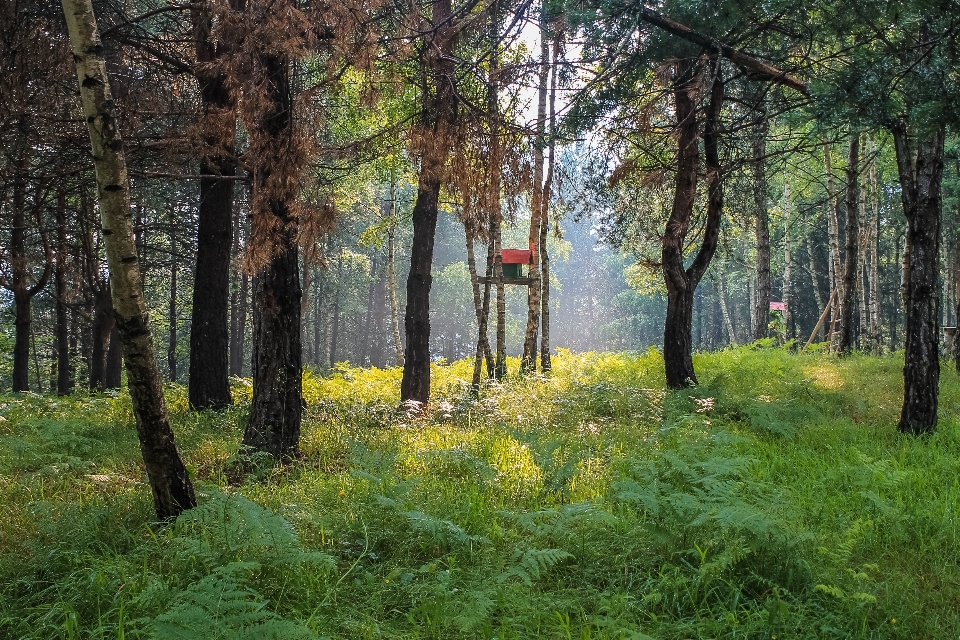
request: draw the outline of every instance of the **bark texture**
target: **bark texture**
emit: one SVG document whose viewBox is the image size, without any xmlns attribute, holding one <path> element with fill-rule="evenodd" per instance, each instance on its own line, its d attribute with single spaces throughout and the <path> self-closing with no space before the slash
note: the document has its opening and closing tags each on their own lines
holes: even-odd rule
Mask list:
<svg viewBox="0 0 960 640">
<path fill-rule="evenodd" d="M 258 61 L 266 78 L 268 107 L 259 134 L 267 137 L 267 152 L 255 169 L 254 189 L 266 190 L 267 210 L 259 214 L 269 216 L 273 249 L 270 261 L 257 272 L 253 297 L 253 348 L 252 369 L 254 389 L 249 421 L 243 437 L 243 445 L 270 454 L 283 462 L 298 457 L 302 408 L 301 287 L 297 238 L 297 222 L 289 208 L 294 196 L 292 181 L 285 181 L 285 187 L 270 189 L 269 185 L 276 185 L 277 177 L 270 173 L 294 133 L 288 60 L 282 55 L 261 54 Z"/>
<path fill-rule="evenodd" d="M 907 123 L 901 120 L 891 127 L 895 145 L 904 214 L 907 219 L 907 238 L 908 256 L 906 260 L 905 291 L 906 338 L 904 361 L 904 396 L 898 428 L 903 433 L 919 434 L 932 432 L 937 425 L 938 391 L 940 367 L 939 358 L 939 302 L 938 287 L 944 141 L 945 135 L 943 125 L 931 133 L 919 136 L 916 152 L 911 151 Z"/>
<path fill-rule="evenodd" d="M 683 249 L 689 228 L 696 196 L 697 174 L 699 161 L 696 107 L 689 88 L 696 81 L 691 64 L 683 59 L 676 63 L 673 91 L 678 131 L 678 166 L 673 207 L 665 229 L 662 247 L 662 263 L 668 296 L 664 336 L 664 356 L 667 386 L 676 389 L 698 384 L 692 361 L 692 325 L 694 292 L 716 250 L 723 205 L 722 175 L 718 154 L 718 134 L 717 127 L 724 91 L 723 81 L 718 72 L 713 81 L 705 117 L 704 144 L 708 186 L 708 212 L 703 242 L 690 267 L 684 269 Z"/>
<path fill-rule="evenodd" d="M 845 247 L 841 309 L 841 332 L 838 352 L 842 355 L 849 354 L 854 347 L 856 340 L 855 312 L 857 293 L 857 271 L 860 265 L 859 256 L 858 182 L 859 168 L 859 133 L 850 135 L 846 174 L 847 185 L 845 202 L 846 214 Z"/>
<path fill-rule="evenodd" d="M 753 340 L 766 338 L 768 333 L 771 287 L 770 264 L 771 256 L 769 226 L 769 214 L 767 206 L 767 185 L 765 151 L 769 127 L 765 105 L 761 97 L 756 123 L 752 126 L 754 166 L 753 197 L 754 210 L 756 218 L 757 273 L 752 325 L 754 331 Z"/>
<path fill-rule="evenodd" d="M 143 297 L 130 208 L 129 185 L 119 132 L 113 111 L 114 103 L 111 94 L 91 0 L 62 0 L 77 70 L 84 115 L 87 122 L 96 169 L 98 195 L 116 319 L 123 344 L 129 387 L 141 449 L 154 499 L 157 516 L 162 519 L 172 518 L 196 504 L 193 488 L 175 445 L 173 433 L 168 420 Z"/>
<path fill-rule="evenodd" d="M 407 301 L 405 317 L 406 345 L 401 390 L 401 401 L 428 402 L 430 393 L 430 337 L 429 300 L 432 283 L 432 265 L 440 190 L 458 111 L 452 51 L 456 33 L 452 24 L 452 6 L 450 0 L 434 0 L 432 21 L 437 26 L 428 42 L 424 71 L 429 74 L 423 107 L 423 132 L 426 137 L 422 153 L 417 195 L 413 211 L 413 239 L 411 249 L 411 265 L 407 283 Z"/>
<path fill-rule="evenodd" d="M 203 177 L 200 181 L 200 198 L 198 210 L 197 249 L 192 308 L 188 396 L 191 408 L 197 410 L 222 408 L 231 404 L 228 379 L 230 339 L 228 319 L 230 260 L 232 240 L 232 215 L 234 196 L 234 180 Z M 196 74 L 200 90 L 207 152 L 200 160 L 200 175 L 233 177 L 237 172 L 232 158 L 236 125 L 234 107 L 224 74 L 211 70 L 211 64 L 225 53 L 223 45 L 215 45 L 211 38 L 212 16 L 209 7 L 192 9 L 196 54 L 198 65 Z M 243 4 L 237 0 L 232 0 L 231 5 L 235 10 Z"/>
</svg>

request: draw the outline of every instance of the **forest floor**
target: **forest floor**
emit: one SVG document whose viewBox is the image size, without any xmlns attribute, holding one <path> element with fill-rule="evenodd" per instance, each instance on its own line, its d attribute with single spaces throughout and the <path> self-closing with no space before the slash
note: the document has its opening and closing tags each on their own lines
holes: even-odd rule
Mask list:
<svg viewBox="0 0 960 640">
<path fill-rule="evenodd" d="M 897 435 L 903 355 L 835 357 L 749 347 L 694 357 L 703 385 L 683 392 L 665 392 L 660 354 L 560 354 L 549 377 L 511 378 L 472 399 L 467 384 L 472 366 L 464 362 L 434 368 L 434 403 L 428 416 L 397 409 L 399 370 L 344 369 L 327 378 L 305 376 L 304 461 L 281 469 L 237 451 L 250 396 L 249 381 L 234 380 L 236 407 L 221 413 L 189 413 L 184 388 L 170 384 L 166 393 L 178 441 L 195 481 L 201 505 L 169 526 L 154 523 L 127 395 L 55 398 L 27 394 L 0 396 L 0 638 L 498 638 L 616 639 L 661 638 L 957 638 L 960 631 L 960 377 L 945 366 L 942 377 L 939 430 L 927 439 Z"/>
</svg>

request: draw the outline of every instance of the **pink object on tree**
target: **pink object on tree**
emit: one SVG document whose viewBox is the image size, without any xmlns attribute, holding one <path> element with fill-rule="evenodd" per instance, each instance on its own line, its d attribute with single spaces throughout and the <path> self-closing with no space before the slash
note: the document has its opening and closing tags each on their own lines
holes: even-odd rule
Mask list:
<svg viewBox="0 0 960 640">
<path fill-rule="evenodd" d="M 769 307 L 770 311 L 779 311 L 784 312 L 786 311 L 786 307 L 784 302 L 771 302 Z"/>
</svg>

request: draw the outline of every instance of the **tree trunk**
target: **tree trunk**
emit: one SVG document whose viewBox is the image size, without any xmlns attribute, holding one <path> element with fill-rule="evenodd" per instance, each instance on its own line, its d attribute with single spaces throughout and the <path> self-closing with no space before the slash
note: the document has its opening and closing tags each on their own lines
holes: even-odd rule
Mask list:
<svg viewBox="0 0 960 640">
<path fill-rule="evenodd" d="M 521 362 L 521 372 L 535 372 L 537 367 L 537 336 L 540 322 L 541 304 L 540 247 L 543 207 L 544 152 L 548 94 L 550 47 L 547 37 L 546 17 L 542 13 L 540 25 L 541 54 L 538 85 L 538 105 L 536 129 L 534 144 L 533 182 L 528 240 L 528 246 L 532 256 L 532 263 L 529 267 L 529 274 L 527 318 Z"/>
<path fill-rule="evenodd" d="M 859 229 L 857 196 L 858 192 L 859 158 L 859 134 L 855 133 L 850 135 L 846 175 L 847 182 L 845 203 L 846 213 L 846 226 L 845 233 L 846 239 L 841 306 L 842 312 L 840 329 L 841 333 L 838 351 L 840 355 L 848 355 L 852 350 L 856 341 L 856 326 L 854 320 L 855 316 L 857 271 L 860 266 L 859 254 Z"/>
<path fill-rule="evenodd" d="M 812 289 L 813 289 L 818 311 L 824 308 L 824 299 L 820 287 L 817 267 L 812 238 L 813 229 L 812 225 L 806 236 L 806 245 L 809 261 L 809 269 Z"/>
<path fill-rule="evenodd" d="M 67 300 L 67 269 L 68 247 L 66 221 L 66 194 L 62 186 L 57 197 L 56 221 L 57 229 L 57 244 L 54 275 L 56 294 L 56 334 L 57 376 L 56 386 L 58 395 L 62 396 L 71 394 L 74 389 L 74 377 L 69 338 L 70 337 Z"/>
<path fill-rule="evenodd" d="M 730 312 L 727 297 L 725 278 L 725 262 L 722 260 L 718 266 L 717 283 L 717 293 L 724 324 L 727 330 L 729 342 L 732 346 L 738 346 L 738 343 L 734 326 Z"/>
<path fill-rule="evenodd" d="M 123 362 L 121 339 L 117 323 L 115 322 L 109 338 L 109 347 L 107 351 L 104 378 L 104 387 L 107 389 L 119 390 L 121 386 Z"/>
<path fill-rule="evenodd" d="M 169 328 L 167 354 L 167 362 L 170 382 L 177 382 L 177 361 L 176 357 L 178 318 L 177 297 L 178 293 L 177 282 L 177 273 L 178 269 L 177 258 L 177 249 L 175 239 L 175 207 L 171 203 L 170 210 L 170 273 L 168 313 L 168 324 Z M 194 357 L 191 356 L 191 364 Z M 203 375 L 200 371 L 197 375 Z"/>
<path fill-rule="evenodd" d="M 890 128 L 894 138 L 904 214 L 907 219 L 907 244 L 909 252 L 905 297 L 906 335 L 904 373 L 904 397 L 898 429 L 905 433 L 919 434 L 933 432 L 937 425 L 939 366 L 939 304 L 938 287 L 944 141 L 944 126 L 920 136 L 915 154 L 910 148 L 907 122 L 900 120 Z"/>
<path fill-rule="evenodd" d="M 877 160 L 877 154 L 873 134 L 871 134 L 869 150 L 871 158 L 869 172 L 871 191 L 873 237 L 871 245 L 870 276 L 871 320 L 870 318 L 872 348 L 875 354 L 879 355 L 882 351 L 883 339 L 882 332 L 879 264 L 880 238 L 880 230 L 879 193 L 876 168 Z"/>
<path fill-rule="evenodd" d="M 297 221 L 289 209 L 294 199 L 294 181 L 272 172 L 285 166 L 283 158 L 294 134 L 289 67 L 286 57 L 260 50 L 255 61 L 261 68 L 266 86 L 265 107 L 258 143 L 264 151 L 255 169 L 255 199 L 261 208 L 256 212 L 263 229 L 269 229 L 272 248 L 268 262 L 258 269 L 253 297 L 253 396 L 248 424 L 243 437 L 243 444 L 257 451 L 268 453 L 283 462 L 298 457 L 302 409 L 301 289 L 297 237 Z"/>
<path fill-rule="evenodd" d="M 754 166 L 753 196 L 756 221 L 757 263 L 756 290 L 753 311 L 754 340 L 766 338 L 768 333 L 771 294 L 769 216 L 767 205 L 767 185 L 765 152 L 769 126 L 765 102 L 762 98 L 758 108 L 757 120 L 752 127 Z M 766 88 L 760 88 L 761 93 Z"/>
<path fill-rule="evenodd" d="M 333 300 L 332 309 L 330 315 L 332 323 L 329 338 L 328 357 L 327 366 L 331 369 L 335 366 L 337 359 L 337 351 L 339 342 L 340 324 L 340 305 L 342 276 L 342 265 L 343 249 L 341 246 L 338 256 L 337 280 Z"/>
<path fill-rule="evenodd" d="M 548 114 L 549 120 L 549 134 L 546 172 L 542 200 L 540 247 L 541 271 L 541 340 L 540 349 L 541 371 L 545 373 L 551 371 L 552 367 L 550 349 L 550 264 L 548 246 L 549 216 L 554 180 L 556 141 L 556 102 L 558 61 L 562 35 L 558 35 L 554 38 L 552 57 Z"/>
<path fill-rule="evenodd" d="M 954 247 L 954 295 L 956 300 L 955 307 L 956 326 L 960 326 L 960 201 L 958 204 L 955 219 L 958 227 L 957 234 L 953 239 Z M 956 371 L 960 374 L 960 337 L 955 334 L 953 344 L 953 353 L 948 355 L 953 357 Z"/>
<path fill-rule="evenodd" d="M 240 376 L 242 371 L 242 346 L 240 335 L 239 317 L 240 313 L 240 294 L 239 289 L 240 283 L 238 274 L 234 273 L 233 278 L 231 297 L 230 324 L 230 358 L 229 371 L 231 376 Z"/>
<path fill-rule="evenodd" d="M 791 247 L 790 238 L 790 209 L 791 205 L 789 184 L 784 180 L 783 204 L 782 209 L 784 220 L 784 266 L 782 290 L 782 300 L 784 304 L 784 314 L 783 319 L 785 331 L 788 339 L 792 339 L 796 335 L 791 326 L 793 322 L 792 303 Z"/>
<path fill-rule="evenodd" d="M 476 266 L 473 231 L 469 222 L 466 222 L 465 229 L 468 269 L 471 279 L 471 283 L 478 329 L 478 339 L 474 365 L 473 379 L 472 384 L 475 390 L 479 387 L 482 367 L 482 361 L 485 357 L 488 364 L 492 362 L 492 355 L 487 334 L 487 315 L 489 307 L 489 285 L 485 285 L 486 297 L 481 293 Z"/>
<path fill-rule="evenodd" d="M 827 197 L 826 210 L 828 222 L 829 257 L 829 277 L 831 290 L 842 291 L 839 243 L 839 222 L 835 202 L 835 180 L 832 168 L 832 160 L 830 147 L 825 139 L 823 145 L 825 174 L 827 178 Z M 834 337 L 834 328 L 838 319 L 838 315 L 842 315 L 842 304 L 837 300 L 831 313 L 830 329 L 827 337 L 832 348 Z M 842 295 L 838 297 L 842 299 Z"/>
<path fill-rule="evenodd" d="M 87 122 L 96 169 L 98 194 L 116 317 L 122 339 L 131 397 L 141 449 L 157 515 L 161 520 L 176 517 L 182 510 L 192 508 L 196 503 L 192 486 L 175 445 L 173 433 L 169 424 L 142 291 L 138 260 L 134 243 L 129 197 L 129 186 L 119 133 L 113 111 L 113 103 L 91 0 L 62 0 L 78 75 L 84 115 Z"/>
<path fill-rule="evenodd" d="M 387 286 L 389 298 L 391 318 L 391 332 L 396 354 L 396 366 L 404 366 L 404 349 L 401 337 L 399 319 L 399 306 L 397 296 L 396 267 L 396 243 L 395 239 L 397 220 L 397 209 L 396 205 L 395 180 L 391 178 L 390 191 L 390 211 L 391 221 L 388 230 L 388 279 Z"/>
<path fill-rule="evenodd" d="M 94 391 L 103 391 L 106 387 L 106 374 L 108 350 L 110 341 L 110 336 L 115 325 L 115 321 L 110 284 L 106 283 L 94 290 L 94 301 L 92 327 L 92 348 L 91 363 L 89 369 L 89 390 Z"/>
<path fill-rule="evenodd" d="M 15 313 L 15 334 L 13 366 L 13 392 L 29 391 L 29 365 L 30 341 L 32 333 L 31 316 L 31 302 L 33 297 L 45 287 L 52 270 L 53 255 L 40 217 L 45 196 L 39 184 L 35 189 L 33 208 L 36 227 L 40 233 L 45 254 L 44 272 L 33 286 L 28 286 L 28 260 L 26 250 L 26 229 L 28 220 L 25 187 L 23 183 L 26 179 L 25 175 L 14 184 L 11 238 L 9 249 L 10 253 L 11 277 L 9 281 L 4 279 L 0 281 L 13 294 Z M 20 163 L 25 174 L 29 161 L 28 156 L 24 155 Z"/>
<path fill-rule="evenodd" d="M 718 121 L 724 94 L 724 85 L 717 66 L 717 74 L 713 81 L 705 117 L 704 144 L 708 186 L 707 220 L 701 247 L 689 268 L 683 269 L 683 251 L 696 197 L 697 173 L 699 161 L 696 109 L 689 87 L 696 82 L 691 64 L 686 59 L 676 62 L 673 89 L 678 131 L 678 160 L 674 203 L 662 240 L 662 263 L 668 296 L 664 338 L 664 356 L 667 384 L 671 389 L 684 388 L 697 383 L 692 361 L 692 308 L 695 290 L 716 250 L 723 205 L 722 175 L 718 154 Z"/>
<path fill-rule="evenodd" d="M 188 398 L 193 410 L 221 409 L 232 403 L 228 381 L 229 371 L 230 339 L 228 317 L 234 188 L 235 165 L 232 159 L 236 126 L 234 107 L 225 75 L 211 70 L 214 62 L 227 53 L 223 44 L 215 44 L 211 35 L 213 17 L 209 7 L 199 8 L 193 4 L 192 15 L 197 62 L 196 75 L 200 91 L 203 135 L 206 148 L 199 167 L 200 174 L 206 176 L 223 176 L 229 179 L 201 178 L 199 188 L 197 249 L 192 306 Z M 231 0 L 231 9 L 242 10 L 243 0 Z"/>
<path fill-rule="evenodd" d="M 301 357 L 302 362 L 307 360 L 307 356 L 310 352 L 309 343 L 309 330 L 308 321 L 311 302 L 312 276 L 313 265 L 311 265 L 304 256 L 303 264 L 302 283 L 302 295 L 300 308 L 301 310 L 301 347 L 303 350 Z"/>
<path fill-rule="evenodd" d="M 859 306 L 859 338 L 858 342 L 864 350 L 869 349 L 871 340 L 871 327 L 870 323 L 873 301 L 870 296 L 869 270 L 873 241 L 873 222 L 868 213 L 866 204 L 868 197 L 868 171 L 860 170 L 860 176 L 858 212 L 860 222 L 858 243 L 859 259 L 857 270 L 857 287 Z"/>
<path fill-rule="evenodd" d="M 386 269 L 381 264 L 377 271 L 373 303 L 372 335 L 370 343 L 370 363 L 372 367 L 383 368 L 385 363 L 384 350 L 384 332 L 386 316 L 385 308 L 386 294 Z"/>
<path fill-rule="evenodd" d="M 418 192 L 413 211 L 413 240 L 411 248 L 411 265 L 407 283 L 407 303 L 405 317 L 406 347 L 401 385 L 401 401 L 427 403 L 430 395 L 430 340 L 429 299 L 432 282 L 432 266 L 440 187 L 458 113 L 458 100 L 454 85 L 454 71 L 452 53 L 456 33 L 452 24 L 452 0 L 433 0 L 433 23 L 438 25 L 430 39 L 423 71 L 430 75 L 429 86 L 423 97 L 423 132 L 428 138 L 421 154 L 421 166 L 418 178 Z"/>
</svg>

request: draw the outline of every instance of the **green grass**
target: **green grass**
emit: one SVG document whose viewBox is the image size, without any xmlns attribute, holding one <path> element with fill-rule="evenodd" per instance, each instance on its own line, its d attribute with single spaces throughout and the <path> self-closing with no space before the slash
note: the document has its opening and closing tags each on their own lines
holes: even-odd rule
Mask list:
<svg viewBox="0 0 960 640">
<path fill-rule="evenodd" d="M 169 527 L 154 524 L 127 396 L 76 397 L 0 396 L 0 638 L 611 638 L 947 638 L 960 636 L 960 446 L 958 377 L 946 368 L 942 379 L 940 425 L 935 436 L 917 439 L 896 434 L 902 366 L 897 356 L 836 358 L 771 349 L 740 349 L 695 356 L 702 386 L 683 392 L 665 392 L 659 354 L 560 354 L 552 376 L 510 380 L 483 388 L 480 401 L 468 393 L 469 362 L 434 369 L 435 400 L 429 415 L 410 415 L 397 407 L 399 371 L 346 369 L 328 378 L 305 377 L 307 413 L 302 435 L 305 462 L 285 468 L 235 463 L 250 390 L 243 380 L 233 384 L 239 404 L 225 413 L 189 413 L 183 387 L 169 386 L 166 392 L 178 441 L 196 483 L 201 506 Z"/>
</svg>

